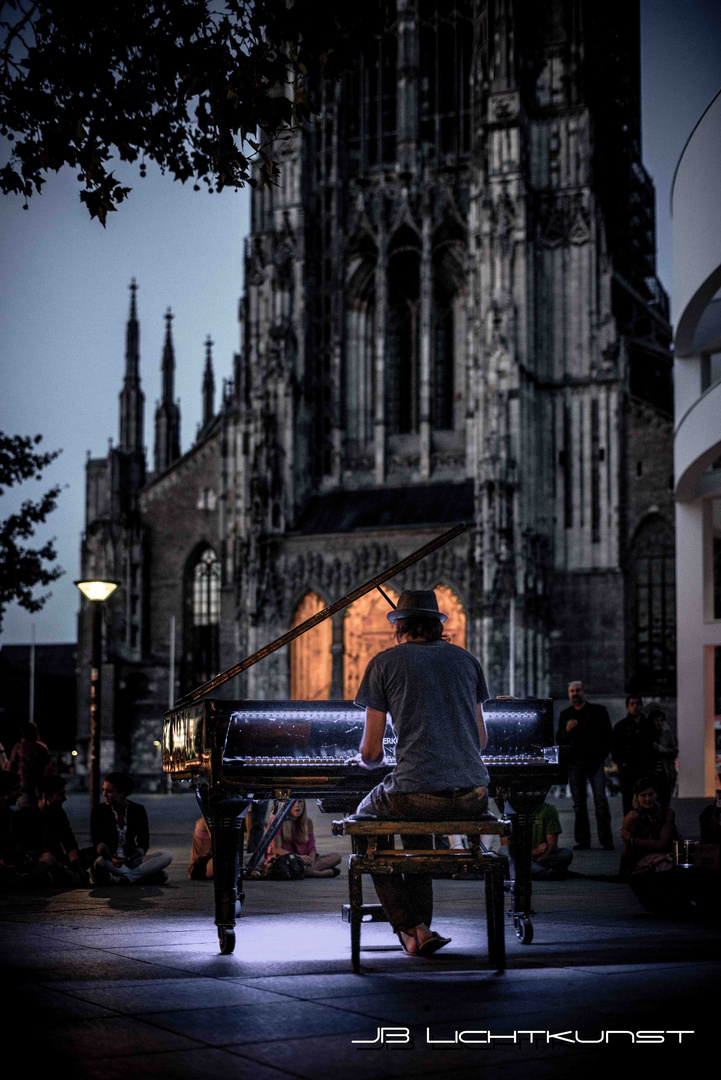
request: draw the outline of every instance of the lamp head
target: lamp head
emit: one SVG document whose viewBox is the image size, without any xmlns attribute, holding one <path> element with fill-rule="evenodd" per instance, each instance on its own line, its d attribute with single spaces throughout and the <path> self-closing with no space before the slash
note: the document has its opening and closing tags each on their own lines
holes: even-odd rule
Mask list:
<svg viewBox="0 0 721 1080">
<path fill-rule="evenodd" d="M 76 581 L 75 584 L 80 590 L 86 598 L 92 601 L 104 601 L 114 592 L 117 587 L 117 583 L 115 582 L 96 580 L 89 580 L 85 581 Z"/>
</svg>

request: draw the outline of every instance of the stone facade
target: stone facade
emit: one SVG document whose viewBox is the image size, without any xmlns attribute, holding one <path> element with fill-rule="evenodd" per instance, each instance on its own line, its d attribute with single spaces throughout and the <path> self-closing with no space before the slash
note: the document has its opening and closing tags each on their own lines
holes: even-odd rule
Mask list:
<svg viewBox="0 0 721 1080">
<path fill-rule="evenodd" d="M 667 300 L 655 276 L 653 189 L 640 159 L 638 9 L 634 3 L 603 10 L 577 0 L 545 4 L 399 0 L 390 6 L 387 31 L 338 85 L 322 87 L 323 110 L 310 129 L 279 142 L 280 186 L 253 192 L 251 232 L 246 242 L 240 349 L 216 417 L 207 412 L 197 445 L 136 486 L 124 518 L 105 499 L 103 524 L 89 516 L 83 559 L 119 558 L 132 568 L 122 579 L 143 583 L 137 608 L 121 588 L 111 600 L 108 647 L 127 690 L 128 673 L 147 679 L 137 703 L 115 727 L 133 729 L 135 715 L 161 716 L 167 701 L 170 617 L 178 628 L 177 690 L 188 690 L 204 671 L 197 650 L 223 669 L 286 631 L 309 590 L 330 603 L 460 519 L 469 525 L 465 535 L 392 583 L 396 589 L 444 584 L 465 609 L 467 645 L 484 664 L 492 692 L 564 697 L 568 679 L 583 678 L 592 697 L 618 702 L 631 685 L 646 695 L 673 695 L 673 673 L 665 662 L 674 581 L 649 582 L 672 543 L 670 341 Z M 230 696 L 289 697 L 289 659 L 282 649 L 223 690 Z M 334 621 L 332 695 L 342 696 L 343 614 Z M 109 487 L 113 455 L 88 465 L 88 484 Z M 209 573 L 213 627 L 206 629 L 202 610 Z M 132 610 L 140 611 L 143 624 L 132 638 Z"/>
</svg>

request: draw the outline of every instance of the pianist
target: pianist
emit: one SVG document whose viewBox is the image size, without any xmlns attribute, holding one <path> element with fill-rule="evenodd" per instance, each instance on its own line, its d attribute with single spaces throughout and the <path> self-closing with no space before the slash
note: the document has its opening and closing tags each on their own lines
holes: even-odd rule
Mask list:
<svg viewBox="0 0 721 1080">
<path fill-rule="evenodd" d="M 488 772 L 480 754 L 487 737 L 480 703 L 489 696 L 484 674 L 478 661 L 469 652 L 442 639 L 442 625 L 447 616 L 440 612 L 434 591 L 405 591 L 387 618 L 395 624 L 397 645 L 375 656 L 367 666 L 355 703 L 367 710 L 360 752 L 365 766 L 382 765 L 386 713 L 390 713 L 397 739 L 395 769 L 358 805 L 357 814 L 397 820 L 475 820 L 487 813 Z M 407 875 L 380 874 L 372 877 L 386 915 L 407 954 L 427 956 L 451 941 L 429 929 L 432 916 L 432 875 Z M 405 846 L 431 849 L 432 836 L 413 836 Z"/>
</svg>

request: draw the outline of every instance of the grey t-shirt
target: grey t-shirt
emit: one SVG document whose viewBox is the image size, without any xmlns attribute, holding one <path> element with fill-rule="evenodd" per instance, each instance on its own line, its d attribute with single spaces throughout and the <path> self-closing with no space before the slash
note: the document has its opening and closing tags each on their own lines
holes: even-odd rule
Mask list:
<svg viewBox="0 0 721 1080">
<path fill-rule="evenodd" d="M 477 704 L 490 696 L 480 663 L 463 648 L 441 641 L 420 643 L 406 642 L 378 654 L 369 662 L 354 704 L 390 714 L 397 737 L 396 769 L 383 781 L 387 791 L 397 793 L 427 793 L 454 788 L 488 785 L 488 772 L 482 759 L 477 722 Z"/>
</svg>

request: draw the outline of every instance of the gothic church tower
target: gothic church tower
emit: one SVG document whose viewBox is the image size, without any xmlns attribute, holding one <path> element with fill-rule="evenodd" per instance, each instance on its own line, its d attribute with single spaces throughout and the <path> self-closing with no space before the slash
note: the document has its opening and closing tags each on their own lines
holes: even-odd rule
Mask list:
<svg viewBox="0 0 721 1080">
<path fill-rule="evenodd" d="M 260 648 L 461 520 L 468 528 L 462 536 L 384 587 L 392 600 L 404 588 L 436 587 L 450 639 L 470 649 L 484 665 L 491 693 L 564 697 L 569 680 L 578 679 L 619 718 L 627 690 L 672 703 L 675 675 L 670 338 L 667 299 L 655 275 L 654 192 L 641 160 L 638 2 L 569 0 L 372 0 L 383 5 L 386 25 L 340 82 L 320 86 L 321 113 L 307 128 L 275 144 L 281 182 L 252 192 L 239 349 L 216 406 L 211 341 L 206 342 L 201 421 L 195 443 L 181 455 L 172 327 L 168 312 L 162 363 L 163 389 L 155 417 L 155 471 L 145 476 L 136 295 L 132 288 L 118 447 L 89 464 L 82 572 L 112 576 L 121 583 L 106 609 L 107 725 L 117 764 L 149 778 L 161 770 L 155 746 L 168 702 Z M 375 592 L 221 688 L 229 698 L 353 698 L 369 656 L 393 644 L 384 597 Z M 80 670 L 88 670 L 89 639 L 80 615 Z"/>
<path fill-rule="evenodd" d="M 637 4 L 604 6 L 573 0 L 537 4 L 502 0 L 398 0 L 388 4 L 386 30 L 339 85 L 324 85 L 322 114 L 307 132 L 278 144 L 281 186 L 253 192 L 251 234 L 247 242 L 242 351 L 236 365 L 237 423 L 233 510 L 227 521 L 237 559 L 233 569 L 240 598 L 240 652 L 250 652 L 288 627 L 306 589 L 328 602 L 452 522 L 466 520 L 466 538 L 410 572 L 398 587 L 425 583 L 447 587 L 464 610 L 466 644 L 484 662 L 493 692 L 563 696 L 568 680 L 582 677 L 595 694 L 620 697 L 631 682 L 648 694 L 673 692 L 670 466 L 670 335 L 666 297 L 655 276 L 653 189 L 641 161 L 639 106 L 639 22 Z M 279 657 L 248 678 L 249 696 L 289 695 L 287 661 Z M 340 616 L 333 630 L 332 695 L 343 693 L 341 671 L 351 645 Z M 645 583 L 654 566 L 663 572 L 654 586 Z"/>
</svg>

